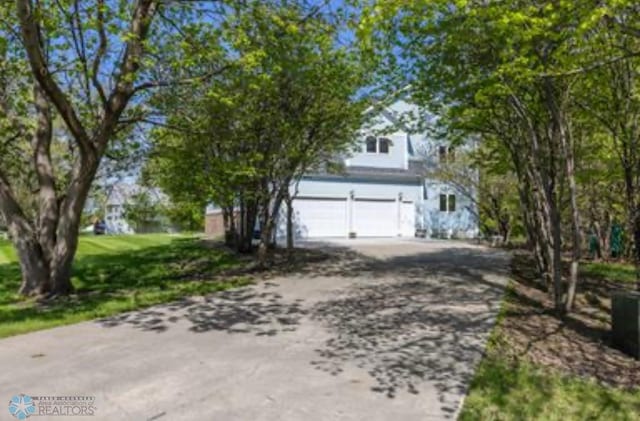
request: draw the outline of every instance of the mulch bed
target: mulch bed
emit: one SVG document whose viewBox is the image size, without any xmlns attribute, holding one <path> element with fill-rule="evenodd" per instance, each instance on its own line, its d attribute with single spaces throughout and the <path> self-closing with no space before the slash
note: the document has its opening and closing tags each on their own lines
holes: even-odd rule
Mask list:
<svg viewBox="0 0 640 421">
<path fill-rule="evenodd" d="M 500 340 L 505 341 L 498 350 L 514 361 L 523 359 L 535 364 L 559 370 L 565 373 L 596 379 L 606 385 L 630 388 L 640 387 L 640 362 L 611 347 L 610 328 L 610 294 L 614 289 L 630 287 L 599 279 L 581 279 L 577 298 L 575 311 L 563 318 L 554 314 L 552 301 L 535 275 L 533 259 L 529 255 L 520 251 L 514 255 L 512 263 L 513 282 L 499 336 Z"/>
</svg>

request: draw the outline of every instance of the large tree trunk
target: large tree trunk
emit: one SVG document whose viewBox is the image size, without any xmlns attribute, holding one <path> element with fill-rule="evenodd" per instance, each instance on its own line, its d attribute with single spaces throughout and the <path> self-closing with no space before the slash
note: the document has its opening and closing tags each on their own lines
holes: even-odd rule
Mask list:
<svg viewBox="0 0 640 421">
<path fill-rule="evenodd" d="M 21 268 L 22 280 L 19 293 L 25 295 L 33 295 L 38 294 L 49 288 L 49 266 L 45 259 L 33 228 L 15 199 L 8 183 L 2 172 L 0 170 L 0 212 L 3 216 L 12 242 L 16 250 Z"/>
<path fill-rule="evenodd" d="M 37 126 L 32 140 L 33 156 L 33 161 L 39 185 L 39 201 L 37 227 L 38 239 L 46 263 L 50 266 L 53 256 L 53 252 L 56 241 L 56 232 L 59 216 L 58 201 L 53 163 L 51 159 L 52 123 L 52 117 L 50 107 L 44 91 L 36 82 L 34 88 L 34 101 L 37 117 Z"/>
<path fill-rule="evenodd" d="M 49 268 L 43 254 L 39 244 L 34 238 L 25 237 L 19 238 L 13 238 L 12 234 L 13 243 L 18 255 L 22 276 L 22 281 L 18 293 L 25 296 L 40 295 L 49 290 L 50 286 L 50 275 Z"/>
</svg>

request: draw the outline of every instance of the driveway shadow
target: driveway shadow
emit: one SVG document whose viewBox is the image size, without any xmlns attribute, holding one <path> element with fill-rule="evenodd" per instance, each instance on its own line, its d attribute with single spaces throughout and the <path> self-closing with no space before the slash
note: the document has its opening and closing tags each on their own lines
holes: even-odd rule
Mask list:
<svg viewBox="0 0 640 421">
<path fill-rule="evenodd" d="M 231 334 L 239 333 L 252 334 L 259 336 L 273 336 L 279 332 L 293 331 L 300 322 L 301 317 L 307 314 L 307 310 L 303 309 L 301 298 L 291 302 L 283 300 L 282 296 L 276 292 L 262 291 L 249 287 L 221 292 L 201 299 L 195 298 L 183 299 L 168 305 L 157 306 L 146 310 L 122 314 L 99 320 L 100 324 L 105 327 L 113 327 L 123 324 L 130 325 L 144 331 L 164 332 L 179 321 L 187 321 L 189 330 L 196 333 L 202 333 L 210 331 L 224 331 Z M 262 287 L 276 286 L 268 283 Z"/>
<path fill-rule="evenodd" d="M 508 259 L 492 251 L 479 248 L 455 247 L 377 259 L 347 248 L 329 245 L 324 247 L 310 259 L 291 259 L 268 274 L 273 280 L 250 287 L 215 294 L 203 300 L 191 299 L 143 311 L 116 316 L 100 321 L 104 326 L 128 324 L 144 330 L 162 332 L 178 321 L 188 322 L 188 329 L 197 333 L 212 331 L 267 336 L 294 331 L 302 323 L 315 323 L 329 333 L 329 338 L 315 350 L 317 358 L 310 362 L 315 368 L 335 376 L 354 366 L 367 371 L 373 381 L 372 391 L 394 399 L 401 391 L 419 395 L 425 386 L 435 388 L 442 411 L 453 417 L 471 379 L 476 363 L 483 354 L 485 340 L 495 321 L 504 287 L 503 276 L 508 275 Z M 342 286 L 319 297 L 308 297 L 289 290 L 284 294 L 278 282 L 278 276 L 292 277 L 301 284 L 317 282 L 320 277 L 343 279 Z"/>
<path fill-rule="evenodd" d="M 322 347 L 316 350 L 318 357 L 312 364 L 317 368 L 337 376 L 348 366 L 354 365 L 367 371 L 375 383 L 371 390 L 393 398 L 402 391 L 418 395 L 423 384 L 427 383 L 435 388 L 442 411 L 452 417 L 457 412 L 461 395 L 465 393 L 473 375 L 476 363 L 483 354 L 485 341 L 495 321 L 505 284 L 494 275 L 506 275 L 508 270 L 492 252 L 461 248 L 369 261 L 360 269 L 371 273 L 373 283 L 360 285 L 345 292 L 343 296 L 319 303 L 312 308 L 311 317 L 327 326 L 333 335 Z"/>
</svg>

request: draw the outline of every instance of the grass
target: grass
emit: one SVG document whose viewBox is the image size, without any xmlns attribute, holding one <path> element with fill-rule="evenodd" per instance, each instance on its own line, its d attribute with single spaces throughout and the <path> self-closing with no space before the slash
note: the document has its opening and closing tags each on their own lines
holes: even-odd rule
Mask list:
<svg viewBox="0 0 640 421">
<path fill-rule="evenodd" d="M 525 362 L 514 364 L 508 364 L 495 355 L 483 360 L 478 369 L 459 419 L 464 421 L 469 420 L 543 420 L 547 421 L 592 420 L 638 420 L 640 416 L 640 394 L 613 388 L 609 388 L 598 384 L 594 381 L 560 375 Z"/>
<path fill-rule="evenodd" d="M 589 276 L 594 278 L 610 280 L 610 281 L 626 283 L 634 283 L 636 280 L 636 271 L 634 265 L 625 263 L 603 262 L 588 262 L 583 264 L 581 270 L 583 275 Z"/>
<path fill-rule="evenodd" d="M 593 380 L 561 373 L 556 370 L 531 363 L 522 358 L 504 356 L 514 354 L 509 352 L 509 340 L 501 329 L 511 295 L 508 291 L 496 326 L 489 340 L 486 353 L 476 372 L 459 418 L 463 421 L 480 420 L 543 420 L 547 421 L 618 420 L 640 420 L 640 389 L 628 390 L 605 386 Z"/>
<path fill-rule="evenodd" d="M 247 284 L 249 280 L 240 278 L 221 281 L 215 279 L 217 271 L 237 265 L 233 256 L 220 250 L 205 247 L 198 238 L 166 235 L 136 235 L 112 237 L 81 237 L 72 280 L 76 290 L 75 295 L 46 302 L 38 302 L 20 297 L 17 293 L 20 281 L 20 271 L 10 244 L 0 241 L 0 337 L 8 336 L 112 315 L 178 299 L 182 297 L 205 294 Z"/>
</svg>

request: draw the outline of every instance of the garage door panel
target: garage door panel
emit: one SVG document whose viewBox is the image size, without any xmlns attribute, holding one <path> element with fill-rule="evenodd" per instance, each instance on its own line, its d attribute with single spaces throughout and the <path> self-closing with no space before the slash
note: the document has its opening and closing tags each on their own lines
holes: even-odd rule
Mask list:
<svg viewBox="0 0 640 421">
<path fill-rule="evenodd" d="M 343 237 L 347 235 L 347 202 L 346 198 L 323 198 L 301 197 L 295 199 L 293 203 L 294 213 L 294 221 L 297 237 L 301 238 L 316 237 Z"/>
<path fill-rule="evenodd" d="M 396 201 L 392 199 L 356 199 L 354 202 L 354 225 L 355 231 L 359 237 L 376 236 L 384 237 L 397 235 L 397 224 L 398 218 Z"/>
</svg>

